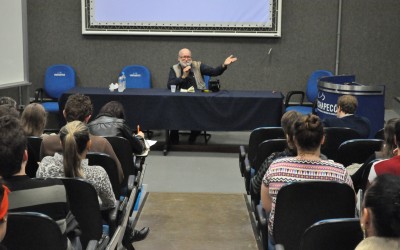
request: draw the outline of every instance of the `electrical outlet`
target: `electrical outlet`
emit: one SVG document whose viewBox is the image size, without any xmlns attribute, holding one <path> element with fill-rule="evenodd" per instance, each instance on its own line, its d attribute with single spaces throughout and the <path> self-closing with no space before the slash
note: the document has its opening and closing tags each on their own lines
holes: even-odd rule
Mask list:
<svg viewBox="0 0 400 250">
<path fill-rule="evenodd" d="M 24 110 L 25 106 L 26 105 L 19 105 L 18 108 L 20 110 Z"/>
</svg>

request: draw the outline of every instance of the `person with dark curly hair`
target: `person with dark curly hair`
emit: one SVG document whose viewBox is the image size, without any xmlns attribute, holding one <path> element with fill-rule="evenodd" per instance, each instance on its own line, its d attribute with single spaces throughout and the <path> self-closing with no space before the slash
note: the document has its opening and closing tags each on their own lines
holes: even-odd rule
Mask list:
<svg viewBox="0 0 400 250">
<path fill-rule="evenodd" d="M 103 136 L 117 136 L 125 138 L 128 140 L 131 146 L 133 153 L 138 154 L 143 154 L 146 148 L 144 141 L 144 136 L 143 132 L 139 131 L 135 136 L 132 130 L 128 125 L 125 119 L 125 113 L 123 105 L 117 101 L 110 101 L 104 105 L 101 109 L 95 120 L 91 121 L 88 125 L 89 130 L 92 135 Z"/>
</svg>

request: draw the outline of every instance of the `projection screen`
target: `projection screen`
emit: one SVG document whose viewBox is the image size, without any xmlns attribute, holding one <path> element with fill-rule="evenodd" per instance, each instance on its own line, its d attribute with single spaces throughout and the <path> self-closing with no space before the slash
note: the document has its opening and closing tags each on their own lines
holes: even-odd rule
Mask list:
<svg viewBox="0 0 400 250">
<path fill-rule="evenodd" d="M 126 35 L 161 35 L 186 36 L 190 35 L 201 36 L 234 36 L 281 37 L 281 22 L 282 4 L 281 0 L 207 0 L 197 1 L 171 0 L 167 1 L 163 0 L 148 0 L 144 1 L 130 0 L 82 0 L 82 33 L 85 35 L 93 34 Z"/>
</svg>

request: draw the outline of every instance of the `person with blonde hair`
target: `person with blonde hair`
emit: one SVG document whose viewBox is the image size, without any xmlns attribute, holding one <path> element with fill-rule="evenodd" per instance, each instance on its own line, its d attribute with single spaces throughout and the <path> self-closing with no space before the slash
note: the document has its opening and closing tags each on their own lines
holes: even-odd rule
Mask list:
<svg viewBox="0 0 400 250">
<path fill-rule="evenodd" d="M 80 121 L 87 124 L 91 117 L 93 110 L 93 106 L 90 97 L 80 94 L 74 94 L 69 96 L 65 105 L 63 112 L 64 117 L 67 123 L 74 121 Z M 117 167 L 119 180 L 121 184 L 123 182 L 124 176 L 121 164 L 108 140 L 100 136 L 90 135 L 90 138 L 93 143 L 90 152 L 97 152 L 104 153 L 110 156 L 115 162 Z M 57 151 L 58 153 L 62 152 L 62 147 L 60 143 L 60 135 L 59 134 L 46 136 L 43 139 L 40 150 L 40 159 L 46 156 L 53 156 Z"/>
<path fill-rule="evenodd" d="M 93 185 L 101 201 L 101 208 L 105 210 L 115 207 L 116 201 L 109 178 L 105 170 L 99 166 L 89 166 L 86 157 L 87 152 L 89 151 L 92 143 L 88 128 L 85 122 L 78 121 L 74 121 L 67 123 L 59 132 L 62 148 L 62 154 L 57 153 L 53 156 L 47 156 L 43 158 L 39 166 L 36 176 L 44 178 L 59 177 L 84 178 Z M 149 232 L 149 228 L 145 227 L 139 231 L 128 226 L 124 236 L 124 244 L 130 244 L 135 241 L 139 241 L 145 239 Z"/>
<path fill-rule="evenodd" d="M 68 122 L 60 131 L 60 136 L 62 148 L 62 154 L 57 153 L 53 156 L 47 156 L 42 159 L 36 174 L 37 177 L 45 178 L 60 177 L 83 178 L 89 181 L 94 186 L 101 201 L 101 208 L 106 209 L 113 208 L 116 201 L 109 178 L 105 170 L 99 166 L 89 166 L 86 157 L 86 155 L 91 146 L 91 142 L 89 134 L 89 130 L 85 123 L 78 121 Z"/>
<path fill-rule="evenodd" d="M 32 103 L 28 105 L 27 105 L 21 115 L 21 123 L 24 131 L 27 136 L 34 136 L 41 137 L 45 134 L 43 134 L 47 121 L 47 113 L 42 105 L 38 103 Z"/>
</svg>

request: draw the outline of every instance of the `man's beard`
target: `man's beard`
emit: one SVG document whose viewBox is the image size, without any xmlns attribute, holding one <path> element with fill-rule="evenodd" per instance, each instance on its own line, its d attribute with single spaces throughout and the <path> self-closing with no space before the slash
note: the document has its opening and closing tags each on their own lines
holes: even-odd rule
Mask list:
<svg viewBox="0 0 400 250">
<path fill-rule="evenodd" d="M 191 66 L 192 61 L 191 60 L 186 62 L 185 62 L 181 60 L 180 63 L 180 65 L 184 68 L 188 66 Z"/>
</svg>

